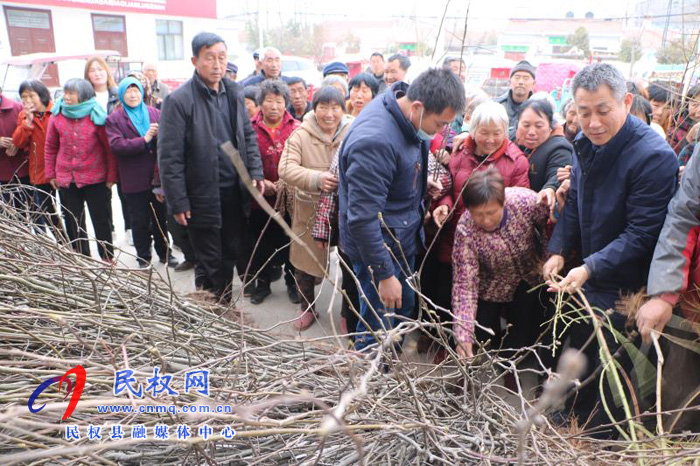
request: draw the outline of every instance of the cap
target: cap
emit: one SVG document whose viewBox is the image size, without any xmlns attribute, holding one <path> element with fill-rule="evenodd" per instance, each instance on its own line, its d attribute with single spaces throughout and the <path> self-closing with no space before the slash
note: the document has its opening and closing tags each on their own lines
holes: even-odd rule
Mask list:
<svg viewBox="0 0 700 466">
<path fill-rule="evenodd" d="M 349 70 L 346 64 L 341 62 L 332 62 L 324 66 L 322 73 L 324 78 L 325 77 L 330 74 L 349 74 Z"/>
<path fill-rule="evenodd" d="M 511 78 L 517 72 L 521 71 L 526 72 L 532 75 L 533 79 L 536 79 L 536 69 L 531 63 L 526 60 L 522 60 L 516 64 L 516 66 L 511 69 L 510 76 Z"/>
<path fill-rule="evenodd" d="M 238 66 L 231 62 L 227 62 L 226 71 L 227 72 L 239 73 L 238 72 Z"/>
</svg>

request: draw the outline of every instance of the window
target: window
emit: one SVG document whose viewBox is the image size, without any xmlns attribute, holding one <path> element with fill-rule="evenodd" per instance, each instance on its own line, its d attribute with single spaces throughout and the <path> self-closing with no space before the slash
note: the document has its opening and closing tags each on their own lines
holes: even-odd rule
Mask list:
<svg viewBox="0 0 700 466">
<path fill-rule="evenodd" d="M 97 14 L 92 14 L 93 32 L 96 50 L 115 50 L 119 52 L 122 57 L 128 56 L 127 37 L 126 35 L 125 16 L 116 16 Z"/>
<path fill-rule="evenodd" d="M 180 60 L 184 59 L 183 46 L 182 21 L 168 20 L 156 20 L 156 28 L 158 44 L 158 56 L 159 60 Z"/>
</svg>

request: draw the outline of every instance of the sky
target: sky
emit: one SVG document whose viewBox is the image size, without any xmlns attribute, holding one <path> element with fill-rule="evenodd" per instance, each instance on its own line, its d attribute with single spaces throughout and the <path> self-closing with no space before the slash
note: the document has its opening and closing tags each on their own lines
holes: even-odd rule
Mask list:
<svg viewBox="0 0 700 466">
<path fill-rule="evenodd" d="M 592 11 L 597 18 L 625 16 L 627 9 L 631 11 L 633 6 L 638 0 L 569 0 L 547 1 L 497 0 L 442 0 L 437 1 L 425 0 L 357 0 L 345 1 L 323 0 L 218 0 L 219 16 L 227 16 L 231 15 L 244 16 L 246 12 L 253 13 L 259 9 L 267 14 L 270 22 L 285 21 L 295 16 L 303 17 L 310 22 L 321 22 L 324 18 L 336 20 L 346 18 L 350 20 L 386 19 L 415 15 L 427 19 L 431 17 L 438 22 L 445 11 L 446 2 L 449 1 L 448 16 L 465 17 L 467 4 L 470 6 L 470 18 L 479 21 L 501 20 L 509 18 L 548 17 L 563 17 L 567 11 L 573 11 L 576 17 L 583 17 L 586 12 Z"/>
</svg>

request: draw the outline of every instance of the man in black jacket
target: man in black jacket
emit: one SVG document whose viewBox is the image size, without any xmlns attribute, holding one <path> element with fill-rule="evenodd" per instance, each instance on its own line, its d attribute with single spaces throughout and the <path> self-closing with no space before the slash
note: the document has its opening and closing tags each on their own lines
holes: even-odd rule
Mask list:
<svg viewBox="0 0 700 466">
<path fill-rule="evenodd" d="M 508 92 L 493 100 L 505 106 L 509 119 L 509 139 L 514 140 L 517 126 L 517 121 L 521 104 L 528 100 L 532 93 L 535 83 L 536 71 L 535 67 L 525 60 L 523 60 L 517 63 L 515 67 L 511 69 L 510 76 L 510 88 Z"/>
<path fill-rule="evenodd" d="M 161 179 L 170 212 L 178 223 L 187 227 L 196 258 L 206 272 L 205 288 L 224 298 L 229 299 L 234 265 L 238 265 L 239 277 L 245 282 L 244 273 L 248 265 L 247 219 L 250 209 L 250 196 L 230 160 L 220 147 L 222 143 L 229 141 L 236 147 L 258 189 L 263 190 L 263 172 L 257 141 L 248 116 L 241 87 L 224 77 L 227 61 L 227 48 L 222 38 L 212 33 L 199 33 L 192 41 L 193 56 L 192 62 L 196 70 L 192 78 L 173 92 L 165 100 L 161 115 L 158 154 Z"/>
</svg>

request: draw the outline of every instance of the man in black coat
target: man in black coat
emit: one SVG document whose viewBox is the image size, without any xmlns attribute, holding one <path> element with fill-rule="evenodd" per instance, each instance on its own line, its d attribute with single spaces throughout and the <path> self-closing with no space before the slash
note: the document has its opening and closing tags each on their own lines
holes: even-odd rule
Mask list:
<svg viewBox="0 0 700 466">
<path fill-rule="evenodd" d="M 515 135 L 520 107 L 532 95 L 536 77 L 536 68 L 525 59 L 517 63 L 515 67 L 511 69 L 509 81 L 510 87 L 508 92 L 494 99 L 498 103 L 502 104 L 506 109 L 509 119 L 509 139 L 515 140 Z"/>
<path fill-rule="evenodd" d="M 248 265 L 249 247 L 247 233 L 247 221 L 250 208 L 250 196 L 227 155 L 220 148 L 222 143 L 230 141 L 238 151 L 258 189 L 263 190 L 263 172 L 256 136 L 248 116 L 241 87 L 224 77 L 227 63 L 227 48 L 222 38 L 212 33 L 199 33 L 192 41 L 193 56 L 192 62 L 196 70 L 192 78 L 169 95 L 164 103 L 161 115 L 158 153 L 160 175 L 170 213 L 179 224 L 187 226 L 190 239 L 196 258 L 206 273 L 205 287 L 220 297 L 229 298 L 234 265 L 238 265 L 239 277 L 245 282 L 244 273 Z"/>
</svg>

